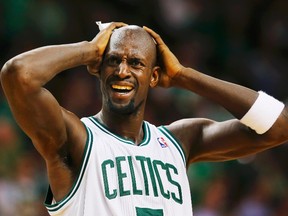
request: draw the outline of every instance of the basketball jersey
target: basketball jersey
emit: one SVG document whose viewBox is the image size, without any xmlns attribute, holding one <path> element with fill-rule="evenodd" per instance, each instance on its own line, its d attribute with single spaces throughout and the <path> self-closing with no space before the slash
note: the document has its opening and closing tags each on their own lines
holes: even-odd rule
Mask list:
<svg viewBox="0 0 288 216">
<path fill-rule="evenodd" d="M 177 215 L 186 216 L 192 216 L 192 205 L 189 184 L 186 172 L 186 164 L 184 152 L 178 142 L 174 139 L 172 135 L 164 126 L 156 127 L 148 122 L 144 121 L 142 126 L 144 134 L 142 142 L 138 145 L 111 132 L 94 117 L 87 117 L 80 119 L 86 127 L 88 136 L 82 162 L 81 170 L 77 179 L 67 196 L 59 202 L 53 201 L 53 194 L 49 188 L 45 204 L 48 211 L 52 216 L 141 216 L 173 216 Z"/>
</svg>

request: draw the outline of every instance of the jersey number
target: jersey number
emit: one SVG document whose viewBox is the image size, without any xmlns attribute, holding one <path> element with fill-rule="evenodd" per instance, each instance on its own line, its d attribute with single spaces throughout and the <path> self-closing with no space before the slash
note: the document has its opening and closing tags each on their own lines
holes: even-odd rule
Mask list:
<svg viewBox="0 0 288 216">
<path fill-rule="evenodd" d="M 163 214 L 163 210 L 161 209 L 156 209 L 144 208 L 136 207 L 136 215 L 139 216 L 161 216 L 165 215 Z"/>
</svg>

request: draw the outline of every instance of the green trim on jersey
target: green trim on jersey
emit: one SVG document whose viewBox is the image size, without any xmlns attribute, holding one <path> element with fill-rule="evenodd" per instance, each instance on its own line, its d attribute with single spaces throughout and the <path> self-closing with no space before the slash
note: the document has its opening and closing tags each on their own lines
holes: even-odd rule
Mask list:
<svg viewBox="0 0 288 216">
<path fill-rule="evenodd" d="M 97 127 L 107 134 L 113 137 L 126 144 L 129 144 L 134 146 L 136 144 L 133 141 L 126 139 L 122 137 L 111 132 L 106 126 L 101 123 L 94 117 L 89 117 L 89 120 L 94 123 Z M 150 142 L 151 136 L 150 130 L 147 123 L 144 120 L 143 125 L 143 131 L 144 137 L 140 144 L 137 146 L 144 146 L 148 144 Z"/>
<path fill-rule="evenodd" d="M 92 147 L 93 139 L 92 133 L 90 129 L 84 125 L 86 129 L 87 134 L 87 138 L 85 146 L 84 153 L 82 160 L 81 170 L 80 171 L 77 179 L 74 183 L 69 193 L 60 201 L 53 204 L 50 203 L 52 203 L 53 195 L 49 185 L 49 187 L 46 199 L 44 203 L 44 204 L 49 212 L 54 212 L 58 210 L 66 204 L 74 195 L 77 191 L 79 187 L 86 169 L 87 165 L 90 155 Z"/>
<path fill-rule="evenodd" d="M 164 126 L 161 126 L 157 128 L 174 144 L 176 148 L 179 152 L 181 156 L 185 166 L 186 166 L 186 157 L 183 147 L 181 145 L 170 131 Z"/>
</svg>

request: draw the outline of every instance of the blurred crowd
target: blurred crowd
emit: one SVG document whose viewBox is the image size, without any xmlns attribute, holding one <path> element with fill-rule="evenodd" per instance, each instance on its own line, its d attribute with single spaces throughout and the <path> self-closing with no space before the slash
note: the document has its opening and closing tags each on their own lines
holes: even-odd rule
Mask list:
<svg viewBox="0 0 288 216">
<path fill-rule="evenodd" d="M 0 67 L 10 58 L 22 52 L 44 45 L 69 43 L 92 39 L 98 32 L 95 22 L 99 20 L 103 22 L 120 21 L 141 26 L 146 25 L 159 33 L 170 48 L 183 64 L 215 77 L 247 86 L 256 90 L 263 90 L 283 101 L 288 101 L 288 15 L 288 0 L 112 0 L 108 1 L 104 0 L 93 1 L 83 0 L 4 0 L 0 2 Z M 286 216 L 288 211 L 288 155 L 287 143 L 268 151 L 230 162 L 193 164 L 188 170 L 195 216 Z M 31 142 L 16 124 L 4 96 L 2 88 L 0 88 L 0 216 L 47 216 L 43 203 L 48 184 L 44 162 L 35 150 Z M 194 117 L 204 117 L 222 121 L 233 117 L 226 110 L 192 93 L 173 88 L 169 89 L 156 88 L 151 91 L 147 105 L 146 119 L 156 125 L 167 124 L 179 118 Z M 55 95 L 61 105 L 81 117 L 95 114 L 101 108 L 99 85 L 97 79 L 88 74 L 85 67 L 81 66 L 67 71 L 54 78 L 46 87 Z"/>
</svg>

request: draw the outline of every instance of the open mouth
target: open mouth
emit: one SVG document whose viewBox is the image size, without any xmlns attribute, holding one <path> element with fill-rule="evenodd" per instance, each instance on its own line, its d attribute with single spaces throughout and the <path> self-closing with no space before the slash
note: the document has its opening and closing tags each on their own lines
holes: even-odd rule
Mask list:
<svg viewBox="0 0 288 216">
<path fill-rule="evenodd" d="M 133 87 L 132 86 L 124 85 L 118 85 L 114 84 L 111 86 L 114 91 L 120 93 L 124 93 L 122 94 L 127 93 L 128 93 L 132 91 L 133 89 Z"/>
</svg>

